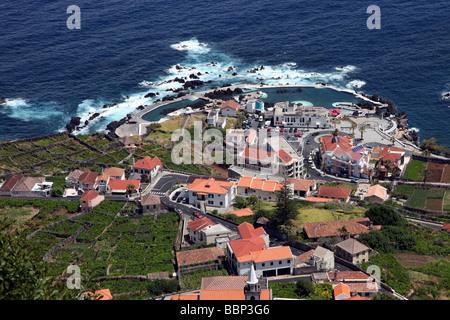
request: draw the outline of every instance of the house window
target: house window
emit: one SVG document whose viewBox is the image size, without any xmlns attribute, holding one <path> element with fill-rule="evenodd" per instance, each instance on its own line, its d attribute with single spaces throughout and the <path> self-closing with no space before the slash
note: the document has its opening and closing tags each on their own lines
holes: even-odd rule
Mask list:
<svg viewBox="0 0 450 320">
<path fill-rule="evenodd" d="M 262 263 L 262 267 L 265 267 L 265 263 Z"/>
</svg>

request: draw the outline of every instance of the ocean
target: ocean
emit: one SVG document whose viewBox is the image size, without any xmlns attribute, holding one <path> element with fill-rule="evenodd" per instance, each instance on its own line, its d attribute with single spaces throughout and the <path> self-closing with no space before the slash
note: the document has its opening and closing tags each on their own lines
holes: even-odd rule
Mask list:
<svg viewBox="0 0 450 320">
<path fill-rule="evenodd" d="M 0 96 L 7 100 L 0 107 L 0 140 L 38 136 L 62 131 L 73 116 L 80 116 L 83 122 L 96 112 L 102 112 L 102 116 L 95 119 L 80 133 L 103 131 L 109 122 L 120 119 L 141 105 L 149 104 L 180 87 L 181 83 L 172 80 L 176 77 L 190 79 L 194 76 L 218 86 L 228 83 L 311 84 L 322 82 L 341 88 L 350 88 L 369 95 L 376 93 L 394 102 L 398 110 L 406 112 L 410 125 L 419 132 L 420 139 L 437 138 L 439 144 L 450 145 L 450 101 L 442 98 L 450 89 L 450 2 L 446 0 L 424 1 L 341 1 L 271 0 L 173 1 L 169 0 L 135 1 L 42 1 L 0 1 Z M 380 8 L 381 29 L 369 29 L 365 23 L 372 14 L 365 11 L 373 4 Z M 71 4 L 80 7 L 80 29 L 68 29 L 66 23 L 71 14 L 65 11 Z M 159 96 L 145 98 L 151 91 Z M 107 105 L 116 104 L 115 108 L 103 109 Z"/>
</svg>

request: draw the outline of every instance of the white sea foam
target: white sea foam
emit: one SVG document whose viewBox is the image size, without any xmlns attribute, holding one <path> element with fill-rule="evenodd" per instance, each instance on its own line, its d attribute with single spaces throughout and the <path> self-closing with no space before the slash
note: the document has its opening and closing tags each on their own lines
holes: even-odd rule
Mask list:
<svg viewBox="0 0 450 320">
<path fill-rule="evenodd" d="M 365 81 L 361 80 L 353 80 L 348 83 L 347 83 L 346 87 L 350 89 L 359 89 L 363 87 L 366 83 Z"/>
<path fill-rule="evenodd" d="M 192 39 L 184 41 L 174 44 L 171 45 L 171 49 L 172 48 L 179 51 L 186 51 L 196 53 L 208 53 L 210 50 L 208 44 L 200 42 L 197 39 L 193 38 Z"/>
<path fill-rule="evenodd" d="M 409 127 L 409 131 L 414 131 L 419 132 L 420 130 L 419 129 L 415 127 L 411 127 L 410 129 Z"/>
<path fill-rule="evenodd" d="M 167 95 L 173 94 L 170 90 L 181 88 L 184 84 L 173 80 L 177 78 L 189 81 L 197 78 L 204 82 L 211 81 L 211 85 L 221 85 L 227 83 L 242 83 L 257 84 L 262 82 L 271 85 L 310 85 L 320 82 L 324 82 L 343 89 L 361 87 L 366 83 L 361 80 L 350 80 L 349 75 L 357 70 L 357 66 L 349 65 L 336 68 L 327 72 L 316 72 L 299 68 L 296 62 L 287 62 L 277 65 L 265 65 L 244 63 L 238 59 L 222 52 L 219 52 L 209 45 L 192 38 L 192 39 L 173 44 L 169 47 L 175 50 L 186 52 L 185 59 L 167 69 L 165 73 L 156 78 L 143 80 L 138 84 L 147 91 L 131 94 L 113 107 L 103 108 L 103 104 L 111 104 L 101 100 L 85 100 L 78 106 L 77 115 L 82 118 L 82 123 L 90 117 L 93 113 L 97 112 L 101 115 L 89 122 L 88 126 L 81 132 L 91 132 L 104 130 L 107 124 L 112 121 L 116 121 L 135 111 L 138 106 L 153 103 L 156 99 L 160 99 Z M 148 92 L 159 93 L 159 95 L 152 98 L 143 98 Z M 196 76 L 191 78 L 191 74 Z"/>
<path fill-rule="evenodd" d="M 51 119 L 58 116 L 62 116 L 63 112 L 59 110 L 60 106 L 54 102 L 32 102 L 22 98 L 13 98 L 15 99 L 8 98 L 5 103 L 1 106 L 0 110 L 10 118 L 18 119 L 27 122 L 35 120 L 44 120 Z"/>
</svg>

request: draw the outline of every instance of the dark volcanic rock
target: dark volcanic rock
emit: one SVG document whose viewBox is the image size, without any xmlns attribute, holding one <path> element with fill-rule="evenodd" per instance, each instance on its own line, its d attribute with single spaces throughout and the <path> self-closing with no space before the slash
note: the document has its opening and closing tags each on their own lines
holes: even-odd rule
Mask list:
<svg viewBox="0 0 450 320">
<path fill-rule="evenodd" d="M 66 125 L 66 128 L 69 133 L 76 129 L 80 124 L 81 122 L 81 117 L 72 117 L 70 123 Z"/>
</svg>

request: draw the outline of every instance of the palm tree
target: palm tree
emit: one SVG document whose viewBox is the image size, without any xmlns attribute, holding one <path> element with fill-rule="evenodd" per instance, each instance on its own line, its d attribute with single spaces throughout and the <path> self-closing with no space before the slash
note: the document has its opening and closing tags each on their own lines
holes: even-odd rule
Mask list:
<svg viewBox="0 0 450 320">
<path fill-rule="evenodd" d="M 311 120 L 307 120 L 306 122 L 307 126 L 307 130 L 309 131 L 309 127 L 311 123 Z"/>
<path fill-rule="evenodd" d="M 361 133 L 361 140 L 363 140 L 363 133 L 365 130 L 366 129 L 365 126 L 361 126 L 359 129 L 359 130 Z"/>
<path fill-rule="evenodd" d="M 369 168 L 367 169 L 369 178 L 369 183 L 372 184 L 372 177 L 373 169 L 371 168 Z"/>
<path fill-rule="evenodd" d="M 395 143 L 395 139 L 396 141 L 395 135 L 392 135 L 390 138 L 392 145 L 396 144 Z"/>
<path fill-rule="evenodd" d="M 354 134 L 355 129 L 357 128 L 357 124 L 354 122 L 352 122 L 351 126 L 352 130 L 352 134 Z"/>
<path fill-rule="evenodd" d="M 333 131 L 332 135 L 335 137 L 339 135 L 339 130 L 337 128 Z"/>
<path fill-rule="evenodd" d="M 134 193 L 132 192 L 135 191 L 136 188 L 135 185 L 131 184 L 129 184 L 128 186 L 127 184 L 126 190 L 127 188 L 127 193 L 130 194 Z"/>
</svg>

